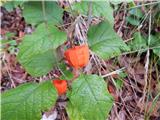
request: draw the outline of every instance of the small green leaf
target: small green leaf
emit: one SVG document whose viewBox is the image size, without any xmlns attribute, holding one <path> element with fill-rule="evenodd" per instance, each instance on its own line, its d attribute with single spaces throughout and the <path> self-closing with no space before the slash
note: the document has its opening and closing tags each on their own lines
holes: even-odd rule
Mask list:
<svg viewBox="0 0 160 120">
<path fill-rule="evenodd" d="M 1 44 L 4 45 L 8 44 L 12 46 L 17 45 L 17 44 L 16 40 L 3 40 L 2 39 Z"/>
<path fill-rule="evenodd" d="M 155 54 L 160 57 L 160 33 L 158 33 L 154 35 L 151 34 L 150 36 L 150 41 L 149 45 L 150 47 L 154 47 L 153 50 L 154 54 Z M 149 39 L 149 38 L 145 38 L 148 39 Z"/>
<path fill-rule="evenodd" d="M 135 2 L 133 1 L 135 0 L 132 0 L 132 1 L 128 3 L 128 7 L 131 9 L 137 6 Z M 127 1 L 128 1 L 129 0 L 127 0 Z"/>
<path fill-rule="evenodd" d="M 66 34 L 55 27 L 50 25 L 47 26 L 46 27 L 44 23 L 42 24 L 40 24 L 36 30 L 32 35 L 26 35 L 23 40 L 19 47 L 19 52 L 17 57 L 19 61 L 26 70 L 27 72 L 33 76 L 41 76 L 47 74 L 53 67 L 53 66 L 57 64 L 55 52 L 55 49 L 60 45 L 66 40 Z"/>
<path fill-rule="evenodd" d="M 8 1 L 3 4 L 3 8 L 4 7 L 9 11 L 11 11 L 15 8 L 19 6 L 22 6 L 24 4 L 25 0 L 20 0 L 22 1 L 13 0 L 15 1 Z"/>
<path fill-rule="evenodd" d="M 116 79 L 115 81 L 115 85 L 117 89 L 122 89 L 123 85 L 123 81 L 120 79 Z"/>
<path fill-rule="evenodd" d="M 140 32 L 136 32 L 136 34 L 135 32 L 133 36 L 134 38 L 134 39 L 128 43 L 131 49 L 134 50 L 139 50 L 147 47 L 146 41 L 147 42 L 145 38 L 142 36 Z"/>
<path fill-rule="evenodd" d="M 154 48 L 153 51 L 155 55 L 156 53 L 157 57 L 158 55 L 160 59 L 160 47 L 158 48 Z"/>
<path fill-rule="evenodd" d="M 133 36 L 135 38 L 130 42 L 128 44 L 132 50 L 139 50 L 149 47 L 147 46 L 147 42 L 149 45 L 150 48 L 155 47 L 157 48 L 153 48 L 153 52 L 159 56 L 160 54 L 159 55 L 160 41 L 160 36 L 159 38 L 160 35 L 159 34 L 153 35 L 151 33 L 150 38 L 150 43 L 148 43 L 149 40 L 149 37 L 148 36 L 144 37 L 142 36 L 140 32 L 136 32 Z"/>
<path fill-rule="evenodd" d="M 57 94 L 55 89 L 52 84 L 51 81 L 47 81 L 39 84 L 37 83 L 30 83 L 24 84 L 16 88 L 3 93 L 2 96 L 1 105 L 2 109 L 1 114 L 2 120 L 40 120 L 42 112 L 49 110 L 55 103 L 57 98 Z"/>
<path fill-rule="evenodd" d="M 113 104 L 113 100 L 112 97 L 107 90 L 107 87 L 105 82 L 102 77 L 100 77 L 96 75 L 81 75 L 80 77 L 75 80 L 72 84 L 72 89 L 73 90 L 69 91 L 68 95 L 71 105 L 73 106 L 72 111 L 75 109 L 76 109 L 78 113 L 77 114 L 82 116 L 85 120 L 105 120 L 107 117 L 111 109 Z M 72 113 L 75 114 L 77 113 Z"/>
<path fill-rule="evenodd" d="M 74 76 L 72 72 L 70 71 L 72 70 L 67 69 L 67 67 L 64 63 L 60 63 L 58 66 L 62 73 L 62 76 L 60 76 L 60 79 L 71 80 Z"/>
<path fill-rule="evenodd" d="M 158 65 L 160 65 L 160 56 L 157 62 Z M 160 82 L 159 85 L 160 87 Z"/>
<path fill-rule="evenodd" d="M 126 19 L 126 21 L 132 25 L 137 26 L 141 25 L 140 24 L 140 20 L 135 17 L 131 16 L 127 16 Z"/>
<path fill-rule="evenodd" d="M 92 14 L 93 16 L 104 17 L 109 21 L 109 23 L 113 25 L 114 20 L 113 15 L 113 10 L 111 6 L 110 5 L 109 1 L 91 1 L 93 2 L 85 1 L 81 1 L 83 2 L 78 2 L 74 4 L 73 3 L 72 9 L 77 11 L 81 13 L 82 14 L 83 14 L 87 15 L 88 13 L 89 4 L 92 3 Z"/>
<path fill-rule="evenodd" d="M 134 8 L 132 9 L 128 12 L 132 15 L 137 17 L 138 18 L 142 18 L 143 16 L 142 10 L 139 8 Z"/>
<path fill-rule="evenodd" d="M 119 75 L 122 79 L 128 76 L 128 74 L 124 72 L 120 72 Z"/>
<path fill-rule="evenodd" d="M 8 31 L 5 35 L 6 38 L 9 39 L 13 38 L 15 35 L 16 37 L 15 33 L 9 32 Z"/>
<path fill-rule="evenodd" d="M 121 54 L 121 52 L 128 51 L 129 49 L 128 47 L 123 41 L 116 33 L 113 29 L 111 25 L 106 21 L 105 21 L 95 26 L 90 27 L 88 34 L 88 39 L 89 45 L 91 50 L 95 52 L 98 56 L 104 59 L 109 59 L 109 58 L 117 56 Z"/>
<path fill-rule="evenodd" d="M 26 2 L 24 5 L 23 15 L 25 18 L 25 19 L 28 23 L 35 24 L 36 24 L 40 22 L 47 21 L 51 21 L 55 24 L 63 23 L 62 22 L 63 9 L 59 7 L 57 3 L 55 2 L 57 1 L 44 1 L 44 11 L 43 8 L 43 2 L 41 1 L 29 1 L 31 2 Z"/>
<path fill-rule="evenodd" d="M 150 38 L 150 42 L 149 46 L 152 47 L 160 47 L 160 33 L 155 34 L 157 35 L 152 35 L 151 33 Z M 148 37 L 147 39 L 149 39 Z"/>
</svg>

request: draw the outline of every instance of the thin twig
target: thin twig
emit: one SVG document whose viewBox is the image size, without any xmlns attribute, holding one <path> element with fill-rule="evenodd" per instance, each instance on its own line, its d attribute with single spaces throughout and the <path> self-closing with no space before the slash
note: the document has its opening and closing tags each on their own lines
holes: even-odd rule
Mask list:
<svg viewBox="0 0 160 120">
<path fill-rule="evenodd" d="M 88 28 L 92 20 L 92 2 L 89 3 L 89 7 L 88 16 L 87 26 Z"/>
<path fill-rule="evenodd" d="M 97 61 L 96 55 L 91 51 L 90 50 L 91 55 L 91 59 L 92 57 L 94 61 L 98 70 L 99 75 L 101 75 L 101 70 L 99 69 L 100 67 Z"/>
<path fill-rule="evenodd" d="M 2 60 L 4 61 L 4 65 L 7 66 L 6 68 L 9 78 L 11 81 L 13 88 L 16 88 L 16 86 L 13 79 L 12 80 L 12 76 L 10 74 L 10 66 L 8 66 L 5 60 L 5 52 L 4 52 Z M 9 68 L 8 69 L 8 67 L 9 67 Z"/>
<path fill-rule="evenodd" d="M 140 52 L 138 51 L 144 52 L 148 50 L 151 50 L 156 48 L 160 48 L 160 46 L 155 46 L 157 47 L 153 47 L 141 49 L 128 52 L 125 52 L 120 55 L 125 55 L 133 53 Z M 112 58 L 114 58 L 113 56 Z"/>
<path fill-rule="evenodd" d="M 137 32 L 135 31 L 140 30 L 143 25 L 143 24 L 148 16 L 150 12 L 150 10 L 148 13 L 144 15 L 141 19 L 141 21 L 138 25 L 138 27 L 134 27 L 132 31 L 130 32 L 131 34 Z M 142 21 L 142 19 L 143 19 L 143 20 Z"/>
<path fill-rule="evenodd" d="M 150 55 L 150 51 L 148 48 L 147 52 L 146 57 L 145 69 L 145 73 L 144 77 L 145 83 L 143 91 L 144 95 L 143 96 L 142 102 L 144 103 L 145 102 L 145 98 L 147 93 L 146 91 L 148 83 L 148 74 L 149 66 L 150 58 L 149 60 Z M 150 11 L 149 22 L 149 27 L 148 36 L 149 34 L 148 39 L 148 46 L 150 46 L 150 42 L 151 38 L 150 33 L 151 35 L 151 13 Z M 145 111 L 146 111 L 147 107 L 146 105 L 145 107 Z M 151 12 L 151 8 L 150 6 L 150 10 Z M 147 112 L 145 112 L 145 113 L 146 113 Z"/>
<path fill-rule="evenodd" d="M 123 70 L 127 67 L 123 67 L 119 69 L 109 73 L 101 76 L 104 78 L 105 77 L 111 76 L 116 74 L 120 74 L 119 73 L 123 71 L 121 70 Z"/>
<path fill-rule="evenodd" d="M 46 22 L 46 16 L 45 5 L 45 1 L 43 0 L 42 3 L 42 8 L 44 21 Z"/>
<path fill-rule="evenodd" d="M 160 1 L 156 1 L 158 2 L 153 2 L 140 5 L 138 5 L 134 7 L 126 8 L 127 11 L 128 10 L 141 7 L 144 6 L 152 5 L 160 3 Z M 121 11 L 124 11 L 125 9 L 121 9 Z"/>
<path fill-rule="evenodd" d="M 146 56 L 145 70 L 145 75 L 144 80 L 145 78 L 145 85 L 143 90 L 145 93 L 145 91 L 147 87 L 147 85 L 148 81 L 147 83 L 148 75 L 149 61 L 150 51 L 148 48 Z M 150 40 L 151 26 L 151 13 L 150 11 L 149 24 L 149 31 L 148 35 L 149 33 L 148 42 L 148 47 L 150 44 Z"/>
<path fill-rule="evenodd" d="M 126 11 L 128 10 L 125 9 L 124 11 L 123 20 L 119 28 L 117 33 L 120 34 L 120 32 L 124 23 L 126 19 L 125 20 L 126 15 Z M 124 3 L 124 8 L 126 8 L 126 6 L 128 4 Z"/>
</svg>

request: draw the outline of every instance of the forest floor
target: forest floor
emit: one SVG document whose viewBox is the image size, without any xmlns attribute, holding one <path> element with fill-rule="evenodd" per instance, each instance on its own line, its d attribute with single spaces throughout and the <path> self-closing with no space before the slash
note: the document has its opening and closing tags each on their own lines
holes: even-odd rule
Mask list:
<svg viewBox="0 0 160 120">
<path fill-rule="evenodd" d="M 160 59 L 156 57 L 148 57 L 148 50 L 142 52 L 138 51 L 129 52 L 121 55 L 119 57 L 103 61 L 100 60 L 102 64 L 99 66 L 103 66 L 105 64 L 106 67 L 105 74 L 114 73 L 107 77 L 108 81 L 108 89 L 114 98 L 115 102 L 113 107 L 110 113 L 109 120 L 148 120 L 148 118 L 151 120 L 160 120 L 160 100 L 159 96 L 160 90 L 160 65 L 157 61 Z M 24 39 L 22 39 L 25 34 L 30 34 L 33 32 L 34 28 L 26 23 L 21 13 L 21 9 L 17 7 L 13 11 L 9 12 L 3 7 L 1 7 L 1 37 L 5 37 L 8 32 L 16 33 L 11 38 L 16 42 L 11 45 L 6 45 L 4 50 L 1 54 L 1 76 L 0 74 L 1 82 L 1 93 L 9 89 L 14 88 L 24 83 L 33 81 L 36 82 L 40 82 L 44 80 L 52 79 L 59 75 L 59 70 L 54 69 L 49 73 L 45 76 L 41 77 L 33 77 L 28 74 L 19 63 L 16 58 L 18 51 L 18 44 Z M 123 38 L 124 42 L 127 43 L 133 39 L 133 36 L 136 31 L 140 31 L 145 34 L 148 34 L 149 28 L 149 23 L 147 18 L 143 19 L 144 22 L 137 26 L 137 25 L 128 24 L 127 17 L 130 14 L 128 9 L 126 9 L 127 5 L 126 3 L 120 3 L 118 9 L 114 13 L 114 29 L 121 38 Z M 56 112 L 58 112 L 57 119 L 64 120 L 68 119 L 67 114 L 64 107 L 66 103 L 67 97 L 63 96 L 58 99 Z M 104 74 L 104 70 L 99 67 L 91 68 L 88 72 L 96 74 Z M 153 25 L 151 29 L 153 33 L 156 32 L 160 32 L 160 26 L 151 24 Z M 143 3 L 141 7 L 137 7 L 143 12 L 144 15 L 148 14 L 147 8 L 144 8 Z M 67 15 L 64 14 L 64 21 L 68 21 Z M 119 74 L 112 72 L 119 70 Z M 136 5 L 141 4 L 138 2 L 136 2 Z M 46 114 L 51 114 L 50 112 Z M 52 113 L 56 111 L 54 110 Z"/>
</svg>

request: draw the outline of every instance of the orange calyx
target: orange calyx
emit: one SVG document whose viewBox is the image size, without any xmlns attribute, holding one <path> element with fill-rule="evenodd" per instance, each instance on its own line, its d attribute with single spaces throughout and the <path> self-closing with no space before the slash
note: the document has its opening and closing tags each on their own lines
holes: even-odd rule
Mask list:
<svg viewBox="0 0 160 120">
<path fill-rule="evenodd" d="M 67 50 L 66 50 L 64 54 L 67 61 L 68 61 L 69 65 L 77 69 L 81 68 L 87 65 L 89 61 L 89 50 L 88 45 L 83 45 L 81 46 L 74 46 L 74 47 Z"/>
<path fill-rule="evenodd" d="M 58 80 L 53 80 L 53 84 L 57 91 L 59 95 L 61 95 L 65 93 L 66 93 L 67 89 L 67 84 L 66 80 L 60 80 L 56 79 Z"/>
</svg>

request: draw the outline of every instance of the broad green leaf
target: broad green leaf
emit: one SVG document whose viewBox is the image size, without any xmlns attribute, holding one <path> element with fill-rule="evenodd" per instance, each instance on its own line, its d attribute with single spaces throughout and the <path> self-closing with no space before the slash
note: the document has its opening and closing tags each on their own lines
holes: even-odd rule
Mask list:
<svg viewBox="0 0 160 120">
<path fill-rule="evenodd" d="M 93 52 L 94 52 L 100 57 L 104 59 L 109 59 L 109 58 L 117 56 L 121 54 L 121 52 L 128 51 L 129 49 L 125 43 L 123 41 L 116 33 L 113 29 L 111 25 L 106 21 L 105 21 L 95 26 L 90 27 L 88 34 L 88 40 L 90 48 Z"/>
<path fill-rule="evenodd" d="M 69 116 L 69 119 L 72 120 L 85 120 L 77 109 L 69 102 L 67 104 L 67 108 L 66 109 Z"/>
<path fill-rule="evenodd" d="M 48 25 L 48 27 L 43 23 L 44 24 L 40 24 L 36 30 L 32 35 L 26 35 L 23 40 L 19 47 L 19 51 L 18 56 L 17 55 L 19 61 L 26 70 L 27 72 L 33 76 L 41 76 L 46 74 L 52 69 L 55 64 L 57 64 L 55 52 L 55 49 L 66 40 L 66 34 L 55 27 L 54 26 Z"/>
<path fill-rule="evenodd" d="M 132 50 L 139 50 L 147 47 L 146 41 L 147 42 L 145 38 L 142 36 L 140 32 L 135 32 L 137 33 L 134 33 L 133 37 L 134 39 L 128 43 Z"/>
<path fill-rule="evenodd" d="M 49 110 L 55 103 L 58 95 L 57 95 L 56 91 L 51 82 L 52 81 L 47 81 L 39 84 L 37 83 L 30 83 L 24 84 L 16 88 L 3 93 L 2 95 L 1 104 L 2 110 L 1 112 L 2 120 L 40 120 L 42 113 L 43 112 Z"/>
<path fill-rule="evenodd" d="M 109 23 L 113 25 L 114 21 L 113 14 L 113 10 L 111 6 L 110 5 L 109 1 L 91 1 L 93 2 L 85 1 L 81 1 L 83 2 L 78 2 L 74 4 L 73 3 L 72 9 L 77 11 L 81 13 L 82 14 L 88 15 L 86 14 L 88 14 L 89 4 L 92 3 L 92 14 L 93 16 L 104 17 L 109 21 Z"/>
<path fill-rule="evenodd" d="M 105 120 L 107 117 L 111 109 L 113 104 L 113 100 L 112 97 L 107 90 L 107 87 L 105 82 L 102 77 L 100 77 L 96 75 L 81 75 L 80 77 L 75 80 L 72 84 L 72 89 L 73 90 L 69 91 L 68 95 L 70 102 L 73 107 L 70 108 L 70 113 L 75 115 L 77 113 L 72 113 L 73 110 L 76 109 L 78 113 L 77 114 L 82 116 L 85 120 Z"/>
<path fill-rule="evenodd" d="M 35 24 L 39 23 L 40 22 L 47 21 L 51 21 L 55 24 L 63 23 L 62 22 L 63 9 L 59 7 L 57 3 L 55 2 L 57 1 L 44 1 L 44 11 L 43 8 L 43 2 L 37 1 L 29 1 L 31 2 L 26 2 L 24 5 L 23 15 L 25 18 L 25 19 L 28 23 Z"/>
</svg>

